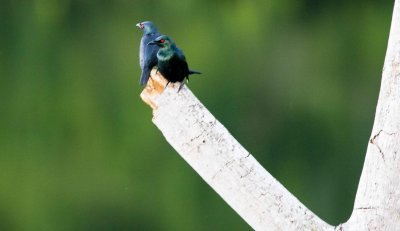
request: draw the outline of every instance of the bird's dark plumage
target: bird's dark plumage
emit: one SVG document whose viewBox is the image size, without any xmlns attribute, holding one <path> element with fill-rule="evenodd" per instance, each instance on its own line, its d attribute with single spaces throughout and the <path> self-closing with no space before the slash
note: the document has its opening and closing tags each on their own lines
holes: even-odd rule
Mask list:
<svg viewBox="0 0 400 231">
<path fill-rule="evenodd" d="M 165 35 L 163 35 L 158 37 L 153 41 L 148 44 L 151 45 L 156 45 L 160 47 L 157 53 L 157 57 L 158 61 L 157 66 L 158 66 L 158 70 L 168 81 L 173 83 L 177 82 L 181 82 L 181 87 L 183 86 L 185 78 L 188 79 L 190 74 L 202 74 L 197 71 L 190 70 L 186 61 L 186 59 L 181 49 L 178 48 L 172 40 L 172 39 Z"/>
<path fill-rule="evenodd" d="M 140 66 L 142 70 L 140 81 L 140 85 L 145 85 L 149 79 L 150 73 L 152 68 L 157 65 L 157 53 L 160 47 L 148 45 L 148 43 L 152 41 L 161 35 L 153 23 L 149 21 L 139 23 L 135 25 L 143 30 L 143 35 L 141 39 L 139 56 L 140 60 Z"/>
</svg>

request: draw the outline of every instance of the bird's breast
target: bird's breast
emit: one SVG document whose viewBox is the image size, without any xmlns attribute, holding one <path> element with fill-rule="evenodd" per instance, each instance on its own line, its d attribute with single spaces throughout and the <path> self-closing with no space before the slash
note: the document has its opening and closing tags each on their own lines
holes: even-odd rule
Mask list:
<svg viewBox="0 0 400 231">
<path fill-rule="evenodd" d="M 170 60 L 173 54 L 165 53 L 160 50 L 157 54 L 157 56 L 158 60 L 163 61 L 165 61 Z"/>
</svg>

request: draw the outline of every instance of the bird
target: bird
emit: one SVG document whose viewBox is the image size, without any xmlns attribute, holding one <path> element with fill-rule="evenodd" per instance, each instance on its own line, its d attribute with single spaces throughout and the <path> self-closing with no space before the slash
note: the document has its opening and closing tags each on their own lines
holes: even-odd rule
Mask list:
<svg viewBox="0 0 400 231">
<path fill-rule="evenodd" d="M 189 81 L 189 75 L 194 74 L 201 74 L 201 72 L 192 70 L 189 69 L 187 62 L 182 50 L 178 47 L 170 37 L 166 35 L 162 35 L 147 44 L 150 45 L 156 45 L 160 48 L 157 53 L 157 70 L 168 80 L 166 88 L 171 81 L 172 83 L 179 82 L 181 83 L 178 92 L 180 91 L 184 84 L 185 77 Z"/>
<path fill-rule="evenodd" d="M 162 35 L 158 31 L 156 27 L 152 22 L 148 21 L 144 21 L 136 24 L 137 27 L 143 30 L 143 35 L 141 39 L 139 52 L 140 66 L 142 71 L 140 79 L 140 85 L 144 85 L 147 84 L 152 68 L 157 65 L 157 53 L 160 47 L 154 46 L 150 46 L 147 44 Z"/>
</svg>

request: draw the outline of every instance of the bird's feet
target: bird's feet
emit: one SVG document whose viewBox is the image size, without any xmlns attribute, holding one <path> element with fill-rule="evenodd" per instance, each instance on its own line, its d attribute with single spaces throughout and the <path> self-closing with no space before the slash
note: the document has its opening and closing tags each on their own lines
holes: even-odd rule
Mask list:
<svg viewBox="0 0 400 231">
<path fill-rule="evenodd" d="M 178 89 L 178 94 L 179 92 L 183 87 L 185 84 L 183 80 L 180 84 L 179 88 Z"/>
<path fill-rule="evenodd" d="M 179 93 L 181 89 L 182 89 L 185 84 L 186 83 L 182 82 L 180 84 L 177 92 Z M 167 88 L 170 83 L 170 81 L 168 81 L 164 88 L 164 90 Z"/>
<path fill-rule="evenodd" d="M 165 89 L 166 89 L 170 82 L 171 81 L 168 81 L 164 88 Z"/>
</svg>

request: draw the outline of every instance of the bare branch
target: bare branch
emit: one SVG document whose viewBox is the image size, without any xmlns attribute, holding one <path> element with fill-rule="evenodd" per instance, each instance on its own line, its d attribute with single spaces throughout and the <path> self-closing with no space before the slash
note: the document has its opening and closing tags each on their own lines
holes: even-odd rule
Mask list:
<svg viewBox="0 0 400 231">
<path fill-rule="evenodd" d="M 350 230 L 358 229 L 359 230 L 400 230 L 400 158 L 399 154 L 400 148 L 400 1 L 396 0 L 395 3 L 389 39 L 382 77 L 380 93 L 376 112 L 374 125 L 367 151 L 366 157 L 357 193 L 353 212 L 348 222 L 342 226 L 346 227 Z"/>
<path fill-rule="evenodd" d="M 178 93 L 178 86 L 164 87 L 167 81 L 153 70 L 149 83 L 141 95 L 144 101 L 153 108 L 153 121 L 165 136 L 167 140 L 175 149 L 211 187 L 255 230 L 333 230 L 333 227 L 327 224 L 316 216 L 302 204 L 260 165 L 255 158 L 236 141 L 228 131 L 204 106 L 192 93 L 186 86 Z"/>
<path fill-rule="evenodd" d="M 173 147 L 214 190 L 255 230 L 399 230 L 400 224 L 400 65 L 400 0 L 395 0 L 391 29 L 382 77 L 381 87 L 372 134 L 368 146 L 365 162 L 358 189 L 352 215 L 347 222 L 335 227 L 328 225 L 304 206 L 259 164 L 252 155 L 241 146 L 231 135 L 223 125 L 216 120 L 213 116 L 192 93 L 186 86 L 178 93 L 178 86 L 173 86 L 164 89 L 167 81 L 153 70 L 148 85 L 141 95 L 142 99 L 153 108 L 153 121 Z"/>
</svg>

